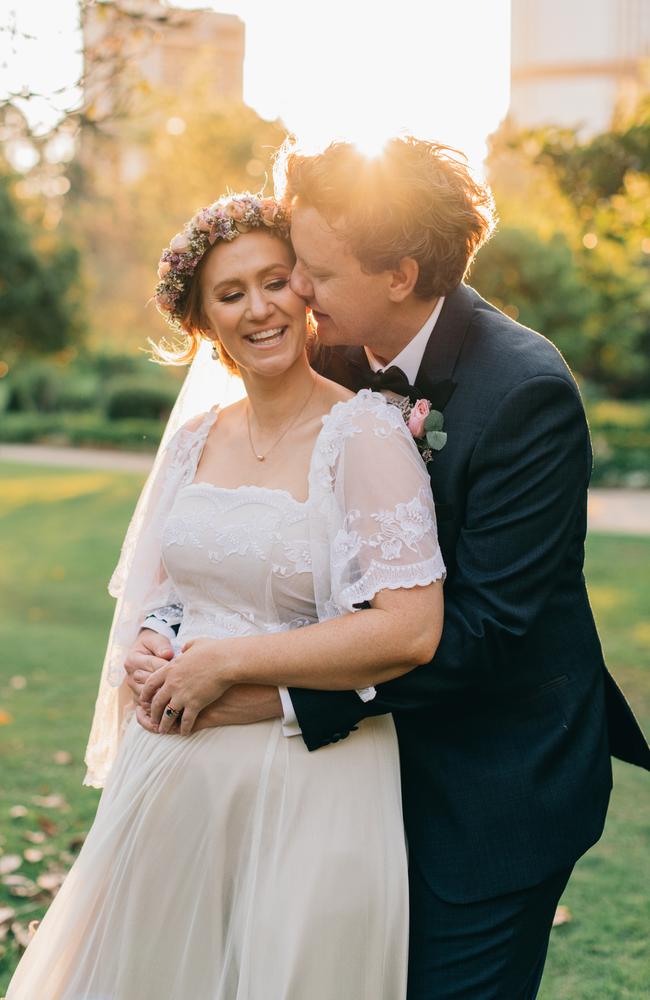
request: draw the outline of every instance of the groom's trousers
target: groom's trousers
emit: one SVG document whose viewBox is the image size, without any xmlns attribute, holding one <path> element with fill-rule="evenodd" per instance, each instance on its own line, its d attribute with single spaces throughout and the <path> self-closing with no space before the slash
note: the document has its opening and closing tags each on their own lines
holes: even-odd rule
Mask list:
<svg viewBox="0 0 650 1000">
<path fill-rule="evenodd" d="M 535 1000 L 540 985 L 554 913 L 572 870 L 572 865 L 537 886 L 487 900 L 460 904 L 445 902 L 432 891 L 412 857 L 410 863 L 410 943 L 408 1000 Z"/>
</svg>

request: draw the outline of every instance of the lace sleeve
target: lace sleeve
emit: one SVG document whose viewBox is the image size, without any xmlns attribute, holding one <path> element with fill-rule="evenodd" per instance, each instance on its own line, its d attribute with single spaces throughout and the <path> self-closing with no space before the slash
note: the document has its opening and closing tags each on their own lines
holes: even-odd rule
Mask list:
<svg viewBox="0 0 650 1000">
<path fill-rule="evenodd" d="M 177 627 L 181 624 L 183 617 L 183 604 L 171 580 L 161 564 L 159 572 L 159 579 L 154 587 L 145 600 L 143 607 L 140 626 L 153 629 L 171 638 L 176 635 Z"/>
<path fill-rule="evenodd" d="M 384 589 L 411 588 L 445 578 L 445 569 L 438 542 L 434 507 L 429 478 L 423 461 L 398 409 L 379 394 L 364 390 L 343 406 L 349 411 L 339 413 L 339 435 L 343 439 L 336 466 L 334 488 L 337 508 L 340 512 L 340 525 L 334 537 L 331 553 L 332 597 L 342 611 L 352 611 Z"/>
</svg>

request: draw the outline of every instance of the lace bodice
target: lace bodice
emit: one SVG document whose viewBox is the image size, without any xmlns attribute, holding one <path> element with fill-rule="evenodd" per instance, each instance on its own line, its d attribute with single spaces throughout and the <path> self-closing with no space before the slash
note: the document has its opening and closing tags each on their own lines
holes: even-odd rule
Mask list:
<svg viewBox="0 0 650 1000">
<path fill-rule="evenodd" d="M 410 587 L 439 578 L 444 571 L 437 543 L 434 509 L 425 468 L 396 408 L 379 395 L 366 390 L 336 406 L 323 419 L 323 427 L 315 443 L 309 474 L 309 495 L 303 503 L 284 490 L 253 486 L 227 488 L 191 480 L 180 485 L 163 528 L 161 542 L 163 581 L 150 601 L 178 606 L 183 610 L 177 644 L 200 635 L 221 637 L 298 627 L 350 610 L 372 598 L 380 589 Z M 208 418 L 210 427 L 219 416 L 214 412 Z M 193 468 L 197 467 L 200 451 L 193 457 Z"/>
<path fill-rule="evenodd" d="M 163 530 L 162 546 L 163 560 L 183 608 L 183 616 L 177 644 L 201 635 L 214 637 L 237 636 L 303 626 L 318 620 L 312 578 L 312 564 L 309 537 L 309 504 L 299 502 L 285 491 L 252 486 L 228 489 L 201 482 L 186 485 L 180 489 Z"/>
</svg>

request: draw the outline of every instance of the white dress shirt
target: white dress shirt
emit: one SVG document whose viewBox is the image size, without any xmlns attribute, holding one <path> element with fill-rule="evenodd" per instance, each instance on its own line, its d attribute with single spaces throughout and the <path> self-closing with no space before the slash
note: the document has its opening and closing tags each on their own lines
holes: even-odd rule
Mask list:
<svg viewBox="0 0 650 1000">
<path fill-rule="evenodd" d="M 439 298 L 434 308 L 419 331 L 395 358 L 384 364 L 378 361 L 369 348 L 364 346 L 368 361 L 372 371 L 376 372 L 386 368 L 396 366 L 402 370 L 410 383 L 414 384 L 427 345 L 444 304 L 444 296 Z M 279 690 L 283 712 L 283 732 L 285 736 L 292 736 L 301 735 L 301 729 L 287 688 L 281 686 Z M 376 696 L 376 691 L 373 687 L 356 691 L 364 702 L 371 700 Z"/>
</svg>

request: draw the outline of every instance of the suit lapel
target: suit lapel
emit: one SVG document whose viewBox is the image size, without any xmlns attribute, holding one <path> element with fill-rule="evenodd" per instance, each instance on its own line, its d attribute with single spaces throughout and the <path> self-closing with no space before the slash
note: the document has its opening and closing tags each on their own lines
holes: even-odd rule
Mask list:
<svg viewBox="0 0 650 1000">
<path fill-rule="evenodd" d="M 446 297 L 442 310 L 426 347 L 416 379 L 417 386 L 422 389 L 427 399 L 431 401 L 436 409 L 443 410 L 457 386 L 452 377 L 469 327 L 477 296 L 469 286 L 461 284 Z"/>
</svg>

